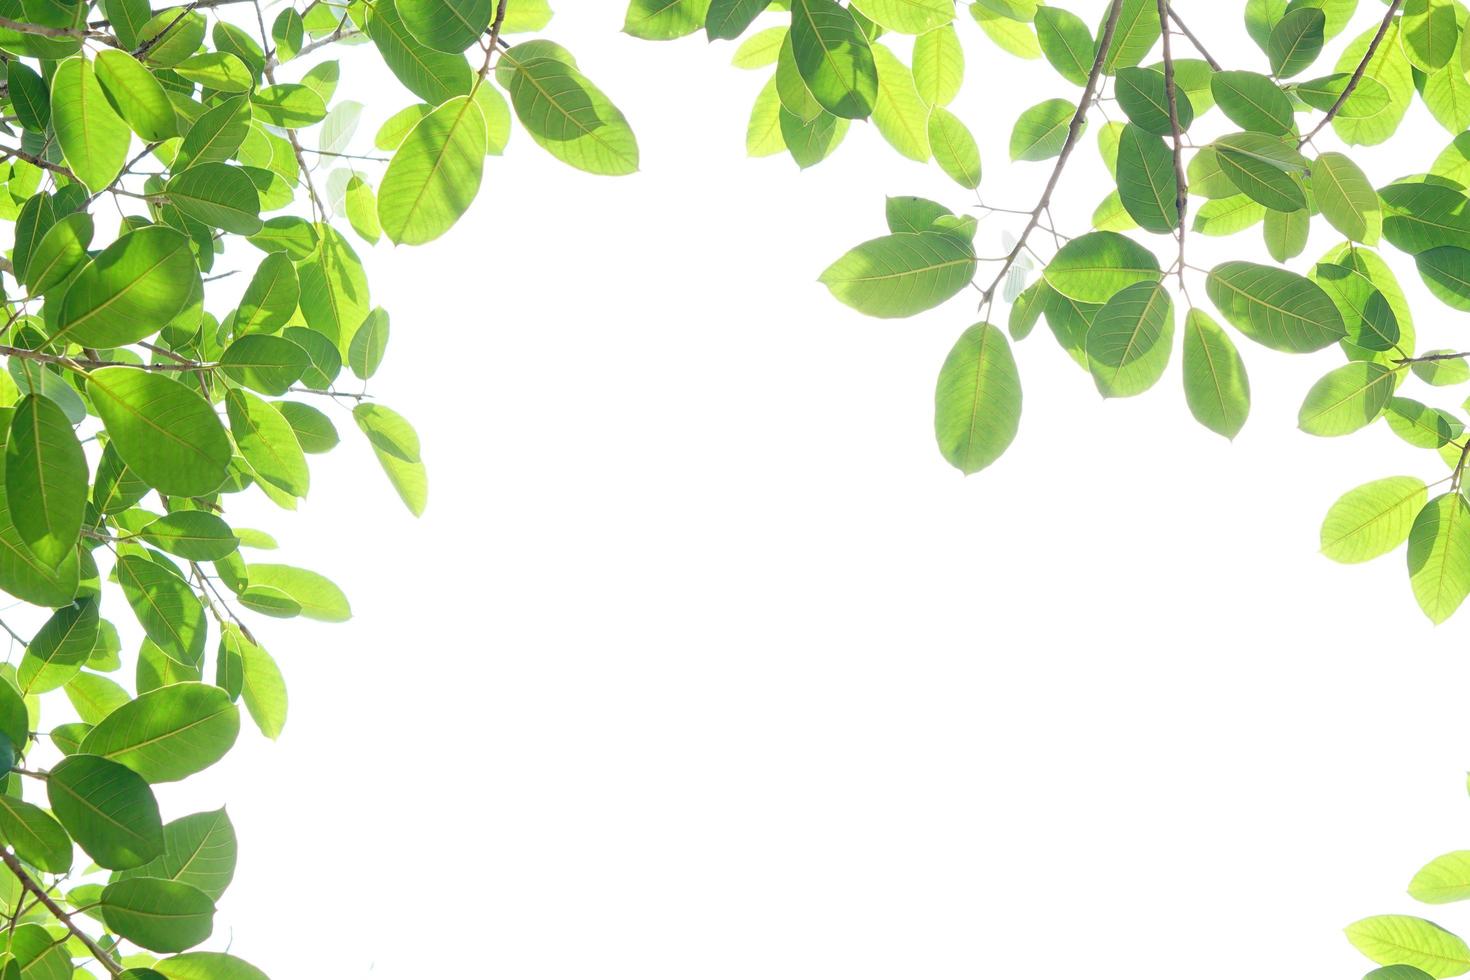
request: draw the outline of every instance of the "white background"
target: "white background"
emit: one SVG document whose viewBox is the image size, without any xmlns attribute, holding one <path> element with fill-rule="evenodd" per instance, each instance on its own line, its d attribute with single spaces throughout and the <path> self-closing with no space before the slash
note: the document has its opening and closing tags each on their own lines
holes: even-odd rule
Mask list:
<svg viewBox="0 0 1470 980">
<path fill-rule="evenodd" d="M 596 179 L 559 165 L 518 131 L 506 156 L 490 160 L 480 200 L 449 236 L 423 249 L 364 248 L 377 300 L 393 314 L 389 359 L 371 389 L 418 425 L 433 484 L 429 513 L 417 523 L 402 510 L 344 412 L 337 417 L 351 447 L 314 466 L 312 497 L 296 516 L 260 513 L 284 541 L 283 558 L 330 574 L 353 598 L 350 625 L 262 624 L 263 638 L 288 674 L 292 715 L 279 744 L 248 731 L 221 769 L 165 796 L 168 817 L 226 801 L 241 837 L 241 862 L 215 937 L 277 977 L 738 978 L 1360 976 L 1368 967 L 1339 929 L 1364 914 L 1417 911 L 1403 888 L 1422 861 L 1470 843 L 1467 617 L 1434 630 L 1412 602 L 1401 551 L 1368 566 L 1338 567 L 1316 554 L 1320 516 L 1343 490 L 1388 474 L 1444 475 L 1436 457 L 1401 444 L 1382 426 L 1342 440 L 1314 439 L 1295 430 L 1300 397 L 1341 355 L 1287 357 L 1241 341 L 1253 382 L 1252 420 L 1231 445 L 1188 416 L 1175 364 L 1153 392 L 1106 404 L 1042 327 L 1017 348 L 1026 396 L 1020 437 L 999 464 L 968 480 L 946 466 L 932 444 L 932 384 L 945 352 L 975 314 L 971 294 L 912 321 L 871 321 L 837 304 L 814 280 L 846 248 L 884 232 L 883 195 L 917 192 L 965 209 L 975 201 L 936 170 L 901 160 L 860 124 L 834 159 L 802 174 L 787 158 L 744 159 L 744 119 L 765 76 L 728 67 L 732 44 L 651 44 L 621 35 L 622 2 L 564 0 L 549 31 L 631 118 L 643 151 L 639 175 Z M 1025 105 L 1077 89 L 991 46 L 962 12 L 970 67 L 957 110 L 981 139 L 988 202 L 1029 209 L 1051 164 L 1006 164 L 1009 124 Z M 1360 156 L 1376 183 L 1424 169 L 1448 138 L 1417 105 L 1400 139 Z M 1266 71 L 1231 2 L 1178 7 L 1225 60 Z M 371 105 L 364 133 L 411 98 L 359 51 L 346 57 L 343 94 Z M 1106 186 L 1089 137 L 1056 211 L 1075 235 Z M 1424 348 L 1464 344 L 1464 318 L 1436 304 L 1400 262 Z M 1264 254 L 1255 231 L 1197 257 Z M 1368 2 L 1316 72 L 1383 9 Z M 1303 272 L 1335 239 L 1321 227 L 1295 268 Z M 1470 928 L 1470 913 L 1420 908 L 1448 928 Z M 1015 219 L 984 222 L 982 255 Z"/>
</svg>

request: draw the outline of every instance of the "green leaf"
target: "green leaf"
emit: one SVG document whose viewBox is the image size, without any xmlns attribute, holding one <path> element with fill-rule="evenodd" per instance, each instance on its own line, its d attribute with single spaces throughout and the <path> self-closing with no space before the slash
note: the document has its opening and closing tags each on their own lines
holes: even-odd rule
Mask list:
<svg viewBox="0 0 1470 980">
<path fill-rule="evenodd" d="M 53 874 L 65 874 L 71 870 L 73 859 L 72 841 L 58 822 L 48 813 L 39 807 L 7 794 L 0 794 L 0 836 L 22 860 L 46 872 Z"/>
<path fill-rule="evenodd" d="M 1059 294 L 1084 303 L 1102 304 L 1123 288 L 1137 282 L 1159 282 L 1163 277 L 1157 259 L 1150 251 L 1125 236 L 1114 232 L 1090 232 L 1067 242 L 1048 263 L 1044 272 L 1045 279 Z"/>
<path fill-rule="evenodd" d="M 1278 262 L 1284 263 L 1303 252 L 1309 236 L 1311 214 L 1307 209 L 1288 212 L 1272 210 L 1265 212 L 1263 233 L 1269 255 Z"/>
<path fill-rule="evenodd" d="M 87 250 L 94 233 L 93 218 L 85 212 L 75 212 L 57 219 L 37 242 L 24 268 L 24 281 L 32 295 L 42 295 L 63 284 L 88 258 Z"/>
<path fill-rule="evenodd" d="M 1095 315 L 1085 339 L 1089 370 L 1100 393 L 1105 397 L 1130 397 L 1141 393 L 1156 383 L 1167 365 L 1173 338 L 1173 307 L 1167 291 L 1157 282 L 1137 282 L 1123 288 L 1113 295 Z"/>
<path fill-rule="evenodd" d="M 81 444 L 61 408 L 48 399 L 34 394 L 25 396 L 15 408 L 5 449 L 6 461 L 4 473 L 7 501 L 16 530 L 38 560 L 55 568 L 75 549 L 83 522 L 90 485 L 88 467 Z"/>
<path fill-rule="evenodd" d="M 1368 958 L 1383 964 L 1400 964 L 1419 968 L 1436 978 L 1454 977 L 1470 970 L 1470 948 L 1457 936 L 1422 918 L 1402 915 L 1380 915 L 1362 919 L 1346 927 L 1345 932 L 1349 941 Z"/>
<path fill-rule="evenodd" d="M 823 272 L 820 279 L 838 300 L 866 315 L 886 318 L 911 316 L 939 305 L 963 290 L 976 273 L 977 261 L 970 246 L 948 234 L 926 231 L 892 235 L 867 241 L 846 253 Z"/>
<path fill-rule="evenodd" d="M 368 380 L 375 374 L 383 359 L 389 337 L 389 318 L 387 312 L 380 307 L 372 310 L 354 335 L 348 351 L 348 364 L 354 375 L 363 380 Z"/>
<path fill-rule="evenodd" d="M 145 781 L 125 766 L 92 755 L 79 754 L 68 756 L 50 770 L 47 781 L 47 794 L 54 814 L 73 839 L 98 864 L 111 870 L 120 870 L 144 864 L 162 853 L 164 844 L 158 805 Z"/>
<path fill-rule="evenodd" d="M 223 483 L 232 454 L 228 436 L 211 406 L 188 386 L 161 374 L 127 367 L 109 367 L 92 371 L 86 389 L 110 436 L 110 444 L 135 475 L 163 493 L 182 496 L 203 496 L 214 492 Z"/>
<path fill-rule="evenodd" d="M 1340 436 L 1356 431 L 1376 420 L 1386 407 L 1394 389 L 1396 373 L 1385 366 L 1373 362 L 1355 361 L 1329 372 L 1310 389 L 1299 412 L 1299 427 L 1310 434 L 1322 436 Z"/>
<path fill-rule="evenodd" d="M 1176 178 L 1173 166 L 1173 154 L 1162 138 L 1131 123 L 1124 127 L 1119 146 L 1118 167 L 1118 189 L 1122 204 L 1127 212 L 1143 229 L 1158 233 L 1167 233 L 1177 228 L 1179 221 Z"/>
<path fill-rule="evenodd" d="M 117 561 L 116 574 L 124 593 L 148 637 L 170 658 L 187 665 L 198 665 L 202 660 L 207 631 L 204 609 L 190 587 L 177 572 L 152 558 L 134 554 L 123 554 Z"/>
<path fill-rule="evenodd" d="M 9 62 L 7 68 L 8 91 L 18 120 L 24 128 L 39 132 L 44 131 L 50 123 L 50 92 L 42 77 L 18 58 Z"/>
<path fill-rule="evenodd" d="M 1322 554 L 1332 560 L 1343 563 L 1361 563 L 1390 552 L 1408 539 L 1415 518 L 1427 501 L 1427 490 L 1423 481 L 1413 477 L 1390 477 L 1367 483 L 1345 493 L 1332 505 L 1323 521 L 1320 534 Z"/>
<path fill-rule="evenodd" d="M 335 428 L 327 416 L 312 406 L 295 402 L 279 402 L 275 405 L 291 426 L 304 453 L 313 454 L 328 452 L 338 444 L 339 438 Z"/>
<path fill-rule="evenodd" d="M 231 431 L 238 447 L 256 475 L 264 481 L 295 497 L 305 497 L 309 488 L 309 470 L 302 451 L 288 422 L 271 404 L 242 389 L 233 389 L 226 395 L 226 405 Z"/>
<path fill-rule="evenodd" d="M 175 66 L 173 70 L 183 78 L 214 91 L 239 94 L 250 91 L 254 84 L 254 76 L 250 68 L 235 54 L 225 51 L 207 51 L 192 55 Z"/>
<path fill-rule="evenodd" d="M 1148 55 L 1160 38 L 1161 26 L 1156 3 L 1152 0 L 1123 0 L 1112 44 L 1104 61 L 1105 72 L 1112 74 L 1120 68 L 1136 66 Z M 1097 34 L 1100 38 L 1103 32 L 1100 24 Z"/>
<path fill-rule="evenodd" d="M 89 61 L 79 55 L 64 60 L 56 67 L 51 84 L 52 121 L 57 142 L 71 170 L 91 192 L 99 192 L 111 184 L 121 171 L 126 159 L 131 136 L 128 126 L 111 107 Z"/>
<path fill-rule="evenodd" d="M 164 849 L 160 855 L 143 865 L 114 873 L 115 881 L 141 877 L 177 881 L 193 886 L 217 902 L 233 879 L 237 860 L 237 843 L 234 829 L 224 809 L 187 815 L 163 826 Z"/>
<path fill-rule="evenodd" d="M 1426 72 L 1433 72 L 1449 63 L 1459 41 L 1459 30 L 1454 3 L 1449 0 L 1405 0 L 1400 25 L 1403 49 L 1410 62 L 1416 67 Z"/>
<path fill-rule="evenodd" d="M 1382 227 L 1382 215 L 1378 194 L 1362 171 L 1346 155 L 1326 151 L 1319 156 L 1313 169 L 1312 186 L 1315 200 L 1322 214 L 1331 225 L 1351 240 L 1371 245 L 1377 243 Z"/>
<path fill-rule="evenodd" d="M 1250 71 L 1221 71 L 1212 73 L 1210 82 L 1212 94 L 1226 116 L 1243 130 L 1283 136 L 1291 132 L 1293 127 L 1293 108 L 1290 100 L 1273 81 L 1265 76 Z"/>
<path fill-rule="evenodd" d="M 1212 144 L 1222 173 L 1242 192 L 1266 208 L 1285 211 L 1296 211 L 1306 207 L 1306 198 L 1298 177 L 1305 168 L 1305 162 L 1295 150 L 1276 138 L 1256 133 L 1240 133 L 1222 137 Z"/>
<path fill-rule="evenodd" d="M 1408 565 L 1413 592 L 1422 610 L 1436 625 L 1448 618 L 1470 593 L 1470 507 L 1458 491 L 1451 491 L 1430 500 L 1415 517 L 1408 539 Z M 1415 959 L 1395 959 L 1413 965 L 1423 965 Z M 1373 953 L 1358 945 L 1371 957 Z"/>
<path fill-rule="evenodd" d="M 940 450 L 947 461 L 968 476 L 983 469 L 1000 457 L 1013 440 L 1018 428 L 1022 404 L 1020 381 L 1012 354 L 1003 334 L 991 324 L 979 323 L 965 331 L 947 357 L 940 371 L 935 398 L 935 431 Z"/>
<path fill-rule="evenodd" d="M 153 224 L 123 235 L 92 259 L 77 275 L 63 298 L 52 343 L 66 341 L 92 347 L 107 348 L 128 345 L 152 335 L 182 311 L 199 286 L 199 273 L 188 238 L 176 230 Z"/>
<path fill-rule="evenodd" d="M 954 0 L 856 0 L 852 6 L 883 28 L 900 33 L 921 35 L 950 24 L 955 15 Z"/>
<path fill-rule="evenodd" d="M 1050 99 L 1024 110 L 1015 123 L 1010 138 L 1009 151 L 1012 160 L 1041 161 L 1058 156 L 1065 144 L 1071 120 L 1077 108 L 1070 101 L 1063 99 Z"/>
<path fill-rule="evenodd" d="M 1245 423 L 1250 409 L 1250 389 L 1244 364 L 1227 333 L 1205 312 L 1191 308 L 1185 318 L 1183 348 L 1183 382 L 1187 402 L 1194 417 L 1209 429 L 1233 440 Z"/>
<path fill-rule="evenodd" d="M 255 185 L 241 168 L 217 162 L 198 163 L 173 176 L 167 183 L 164 190 L 170 201 L 185 214 L 204 224 L 233 234 L 252 235 L 261 230 L 260 201 Z"/>
<path fill-rule="evenodd" d="M 82 743 L 81 752 L 121 763 L 151 783 L 170 782 L 183 779 L 213 765 L 231 749 L 239 732 L 239 711 L 221 688 L 201 683 L 172 684 L 146 693 L 120 707 L 92 729 Z"/>
<path fill-rule="evenodd" d="M 875 43 L 871 47 L 878 78 L 878 90 L 872 113 L 872 121 L 886 141 L 901 154 L 920 162 L 927 162 L 931 156 L 928 129 L 930 107 L 919 96 L 911 71 L 885 46 Z"/>
<path fill-rule="evenodd" d="M 1440 387 L 1457 385 L 1470 380 L 1470 366 L 1464 359 L 1445 349 L 1424 351 L 1421 357 L 1430 357 L 1436 355 L 1451 355 L 1443 359 L 1424 361 L 1417 361 L 1411 365 L 1414 374 L 1422 380 L 1431 385 Z"/>
<path fill-rule="evenodd" d="M 45 692 L 62 686 L 79 672 L 96 644 L 99 633 L 99 619 L 97 603 L 94 599 L 82 599 L 57 610 L 34 636 L 27 648 L 16 675 L 21 694 L 28 696 Z"/>
<path fill-rule="evenodd" d="M 121 50 L 102 48 L 97 52 L 94 64 L 95 76 L 120 116 L 137 135 L 147 142 L 157 142 L 179 135 L 176 113 L 164 90 L 152 73 L 131 55 Z"/>
<path fill-rule="evenodd" d="M 154 968 L 169 980 L 270 980 L 264 973 L 239 958 L 223 953 L 197 951 L 180 954 L 154 964 Z"/>
<path fill-rule="evenodd" d="M 964 57 L 957 33 L 952 25 L 948 24 L 922 34 L 914 40 L 912 73 L 921 99 L 931 106 L 946 106 L 956 97 L 961 87 L 964 71 Z"/>
<path fill-rule="evenodd" d="M 789 32 L 785 26 L 777 26 L 760 31 L 743 41 L 732 58 L 732 65 L 740 69 L 751 70 L 774 64 Z M 715 4 L 711 4 L 711 10 L 715 10 Z"/>
<path fill-rule="evenodd" d="M 1046 59 L 1064 79 L 1077 85 L 1085 85 L 1095 58 L 1095 44 L 1091 33 L 1083 20 L 1075 14 L 1060 7 L 1043 6 L 1038 9 L 1035 16 L 1035 28 L 1040 48 Z"/>
<path fill-rule="evenodd" d="M 1247 336 L 1263 345 L 1282 352 L 1305 353 L 1322 349 L 1344 336 L 1346 332 L 1341 315 L 1333 302 L 1317 284 L 1288 270 L 1246 262 L 1232 261 L 1216 266 L 1205 280 L 1207 294 L 1226 320 Z"/>
<path fill-rule="evenodd" d="M 307 127 L 323 120 L 327 113 L 325 101 L 318 92 L 305 84 L 285 83 L 266 87 L 257 91 L 250 96 L 252 111 L 256 117 L 272 125 L 287 129 Z"/>
<path fill-rule="evenodd" d="M 1459 190 L 1436 183 L 1396 183 L 1380 189 L 1379 196 L 1384 206 L 1383 235 L 1393 245 L 1403 251 L 1412 254 L 1443 246 L 1463 246 L 1470 235 L 1470 200 Z"/>
<path fill-rule="evenodd" d="M 770 4 L 770 0 L 711 0 L 705 18 L 704 26 L 708 40 L 732 40 L 740 37 L 751 24 Z"/>
<path fill-rule="evenodd" d="M 449 100 L 420 121 L 409 133 L 390 161 L 380 187 L 378 210 L 381 226 L 390 239 L 399 244 L 422 244 L 441 236 L 463 215 L 479 191 L 486 148 L 485 117 L 468 96 Z"/>
<path fill-rule="evenodd" d="M 495 0 L 397 0 L 397 11 L 404 25 L 417 41 L 430 48 L 452 54 L 461 53 L 474 44 L 489 27 L 495 11 Z"/>
<path fill-rule="evenodd" d="M 247 567 L 251 587 L 261 586 L 277 590 L 293 599 L 300 607 L 302 616 L 326 622 L 343 622 L 350 618 L 351 612 L 347 598 L 336 585 L 320 574 L 303 569 L 279 564 L 252 564 Z"/>
<path fill-rule="evenodd" d="M 357 174 L 353 174 L 349 179 L 345 193 L 345 211 L 350 225 L 358 236 L 370 244 L 375 244 L 381 236 L 382 232 L 376 196 L 370 184 Z M 479 92 L 491 92 L 488 87 L 482 86 Z"/>
<path fill-rule="evenodd" d="M 516 56 L 523 46 L 517 46 L 501 54 L 501 60 L 510 66 L 505 84 L 518 119 L 538 144 L 565 163 L 591 173 L 607 175 L 631 174 L 637 170 L 639 157 L 636 139 L 626 120 L 608 98 L 573 67 L 545 56 L 522 61 Z"/>
<path fill-rule="evenodd" d="M 470 94 L 474 78 L 473 72 L 462 55 L 439 52 L 425 46 L 408 30 L 393 0 L 382 0 L 373 4 L 367 18 L 367 31 L 389 69 L 414 95 L 435 106 L 457 96 Z"/>
<path fill-rule="evenodd" d="M 630 0 L 623 29 L 628 35 L 648 40 L 666 40 L 684 36 L 695 32 L 704 26 L 711 0 Z"/>
<path fill-rule="evenodd" d="M 1462 311 L 1470 311 L 1470 250 L 1457 246 L 1446 245 L 1425 250 L 1415 255 L 1415 261 L 1420 274 L 1429 290 L 1442 301 L 1453 308 Z"/>
<path fill-rule="evenodd" d="M 833 0 L 791 0 L 792 18 L 790 37 L 797 66 L 811 93 L 827 111 L 841 118 L 865 118 L 873 111 L 878 95 L 878 78 L 873 54 L 866 37 L 850 12 Z"/>
<path fill-rule="evenodd" d="M 241 659 L 242 681 L 242 694 L 248 711 L 262 734 L 271 739 L 278 738 L 286 721 L 288 700 L 285 682 L 275 661 L 264 649 L 242 637 L 236 651 Z"/>
<path fill-rule="evenodd" d="M 1321 10 L 1310 7 L 1300 7 L 1288 11 L 1273 28 L 1267 41 L 1266 50 L 1274 74 L 1284 79 L 1299 73 L 1312 64 L 1320 53 L 1325 40 L 1326 16 Z"/>
<path fill-rule="evenodd" d="M 1171 134 L 1173 128 L 1170 115 L 1165 81 L 1162 72 L 1146 68 L 1126 68 L 1118 70 L 1116 77 L 1115 91 L 1118 102 L 1133 124 L 1152 134 Z M 1176 92 L 1176 109 L 1181 130 L 1187 129 L 1194 119 L 1193 107 L 1184 92 Z"/>
<path fill-rule="evenodd" d="M 930 110 L 928 122 L 928 138 L 934 158 L 946 175 L 963 187 L 974 189 L 980 186 L 982 170 L 978 146 L 968 128 L 953 114 L 943 106 L 935 105 Z"/>
<path fill-rule="evenodd" d="M 1409 895 L 1419 901 L 1430 904 L 1441 904 L 1470 899 L 1470 851 L 1461 850 L 1443 854 L 1428 863 L 1415 874 L 1408 887 Z"/>
<path fill-rule="evenodd" d="M 971 3 L 970 9 L 972 16 L 985 34 L 1006 52 L 1023 59 L 1036 59 L 1042 57 L 1034 28 L 1030 23 L 1016 20 L 994 11 L 981 2 Z"/>
<path fill-rule="evenodd" d="M 246 387 L 271 395 L 282 395 L 303 376 L 310 366 L 308 355 L 302 348 L 282 337 L 265 334 L 246 334 L 233 341 L 219 357 L 220 370 L 230 379 Z"/>
<path fill-rule="evenodd" d="M 1438 449 L 1458 438 L 1464 431 L 1463 425 L 1446 412 L 1432 408 L 1414 400 L 1400 397 L 1391 398 L 1385 417 L 1392 431 L 1406 442 L 1419 448 Z"/>
<path fill-rule="evenodd" d="M 148 523 L 135 533 L 146 542 L 164 551 L 192 561 L 218 561 L 235 552 L 241 542 L 223 520 L 211 513 L 203 511 L 179 511 L 158 518 Z"/>
<path fill-rule="evenodd" d="M 185 134 L 174 161 L 173 169 L 176 173 L 190 166 L 208 162 L 221 162 L 236 155 L 251 130 L 252 109 L 249 99 L 243 95 L 222 100 L 198 118 Z"/>
<path fill-rule="evenodd" d="M 140 877 L 113 881 L 102 890 L 99 910 L 109 930 L 142 947 L 157 952 L 179 952 L 207 940 L 213 930 L 214 904 L 210 897 L 191 885 L 182 882 Z"/>
</svg>

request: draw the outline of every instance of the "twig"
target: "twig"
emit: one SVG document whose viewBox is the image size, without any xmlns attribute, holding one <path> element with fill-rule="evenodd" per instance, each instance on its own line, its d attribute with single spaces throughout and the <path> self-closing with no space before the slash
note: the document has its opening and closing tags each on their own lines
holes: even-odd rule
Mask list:
<svg viewBox="0 0 1470 980">
<path fill-rule="evenodd" d="M 1169 24 L 1170 0 L 1156 0 L 1161 28 L 1165 86 L 1172 137 L 1176 193 L 1178 256 L 1178 279 L 1181 292 L 1187 297 L 1184 276 L 1187 208 L 1188 204 L 1188 181 L 1183 159 L 1182 136 L 1179 115 L 1174 61 L 1171 49 Z"/>
<path fill-rule="evenodd" d="M 92 954 L 111 976 L 118 977 L 123 973 L 123 967 L 94 939 L 74 923 L 69 915 L 30 875 L 16 856 L 7 850 L 0 849 L 0 859 L 19 881 L 23 888 L 31 892 L 51 914 L 67 928 Z"/>
<path fill-rule="evenodd" d="M 1193 33 L 1171 7 L 1168 11 L 1169 17 L 1177 27 L 1180 33 L 1185 36 L 1214 71 L 1222 71 L 1223 69 L 1220 63 L 1210 55 Z M 1163 33 L 1167 38 L 1168 28 L 1165 24 Z"/>
<path fill-rule="evenodd" d="M 1390 6 L 1362 58 L 1342 92 L 1330 107 L 1321 121 L 1298 141 L 1298 147 L 1302 146 L 1311 141 L 1313 137 L 1332 121 L 1357 87 L 1404 0 L 1392 0 Z"/>
<path fill-rule="evenodd" d="M 1106 59 L 1111 47 L 1124 0 L 1112 0 L 1108 15 L 1084 91 L 1069 125 L 1066 138 L 1048 182 L 1023 231 L 992 282 L 983 292 L 984 303 L 990 303 L 996 290 L 1024 248 L 1028 237 L 1037 226 L 1059 182 L 1060 177 L 1081 133 L 1087 112 L 1093 102 Z"/>
</svg>

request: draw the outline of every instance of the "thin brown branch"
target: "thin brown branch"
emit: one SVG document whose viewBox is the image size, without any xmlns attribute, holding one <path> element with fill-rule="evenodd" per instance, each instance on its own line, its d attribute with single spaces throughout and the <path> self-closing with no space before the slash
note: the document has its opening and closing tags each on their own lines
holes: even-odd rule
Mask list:
<svg viewBox="0 0 1470 980">
<path fill-rule="evenodd" d="M 1178 254 L 1178 279 L 1181 292 L 1185 292 L 1185 246 L 1187 229 L 1188 183 L 1183 157 L 1183 140 L 1178 109 L 1178 97 L 1169 26 L 1170 0 L 1156 0 L 1162 34 L 1162 48 L 1166 94 L 1172 136 L 1173 166 L 1175 171 Z"/>
<path fill-rule="evenodd" d="M 73 922 L 70 916 L 27 871 L 19 859 L 8 850 L 0 849 L 0 859 L 16 877 L 24 889 L 31 892 L 50 913 L 74 936 L 84 945 L 112 977 L 121 976 L 125 968 L 92 937 Z"/>
<path fill-rule="evenodd" d="M 1222 66 L 1204 47 L 1198 38 L 1187 26 L 1171 7 L 1168 11 L 1168 15 L 1180 33 L 1188 39 L 1202 57 L 1214 71 L 1223 71 Z M 1163 32 L 1166 43 L 1169 29 L 1165 24 Z"/>
<path fill-rule="evenodd" d="M 1124 0 L 1112 0 L 1107 18 L 1084 90 L 1069 125 L 1066 138 L 1050 177 L 1018 240 L 1005 259 L 995 278 L 982 294 L 984 302 L 988 304 L 993 298 L 995 291 L 1025 247 L 1027 239 L 1039 224 L 1042 214 L 1046 212 L 1067 162 L 1079 138 L 1089 109 L 1094 101 L 1107 56 L 1110 51 Z"/>
<path fill-rule="evenodd" d="M 1332 121 L 1350 97 L 1363 77 L 1368 66 L 1402 5 L 1403 0 L 1392 0 L 1390 6 L 1363 56 L 1342 92 L 1330 107 L 1320 122 L 1299 140 L 1298 147 L 1304 145 Z"/>
</svg>

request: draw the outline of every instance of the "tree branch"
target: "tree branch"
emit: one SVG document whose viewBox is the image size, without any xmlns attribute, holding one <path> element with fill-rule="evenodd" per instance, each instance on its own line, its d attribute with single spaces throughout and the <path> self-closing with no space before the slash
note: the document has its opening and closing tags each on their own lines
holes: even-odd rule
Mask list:
<svg viewBox="0 0 1470 980">
<path fill-rule="evenodd" d="M 1402 5 L 1403 0 L 1393 0 L 1361 60 L 1341 93 L 1318 124 L 1298 141 L 1298 147 L 1304 145 L 1332 121 L 1352 94 L 1364 75 L 1367 68 Z"/>
<path fill-rule="evenodd" d="M 1186 222 L 1188 203 L 1188 181 L 1183 159 L 1183 141 L 1178 110 L 1178 98 L 1168 19 L 1171 7 L 1170 0 L 1156 0 L 1161 28 L 1164 73 L 1168 111 L 1172 133 L 1173 155 L 1176 189 L 1178 260 L 1177 272 L 1180 289 L 1187 296 L 1184 279 L 1185 263 Z"/>
<path fill-rule="evenodd" d="M 1077 142 L 1084 124 L 1086 115 L 1095 98 L 1106 59 L 1111 47 L 1124 0 L 1112 0 L 1107 19 L 1085 87 L 1069 126 L 1066 138 L 1048 182 L 1017 242 L 1005 259 L 995 278 L 982 294 L 984 303 L 991 303 L 995 291 L 1025 247 L 1027 239 L 1037 226 L 1042 215 L 1048 207 L 1066 164 Z"/>
<path fill-rule="evenodd" d="M 1169 17 L 1182 35 L 1186 37 L 1214 71 L 1223 71 L 1222 65 L 1210 55 L 1193 32 L 1187 27 L 1171 6 L 1167 12 Z M 1168 26 L 1164 25 L 1165 40 L 1169 32 Z"/>
<path fill-rule="evenodd" d="M 74 923 L 68 913 L 31 877 L 17 857 L 9 851 L 0 849 L 0 859 L 17 878 L 23 887 L 34 895 L 47 910 L 63 924 L 92 954 L 111 976 L 116 977 L 123 973 L 123 967 L 94 939 Z"/>
</svg>

